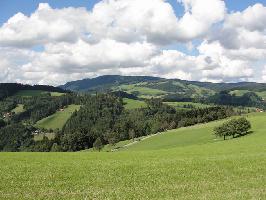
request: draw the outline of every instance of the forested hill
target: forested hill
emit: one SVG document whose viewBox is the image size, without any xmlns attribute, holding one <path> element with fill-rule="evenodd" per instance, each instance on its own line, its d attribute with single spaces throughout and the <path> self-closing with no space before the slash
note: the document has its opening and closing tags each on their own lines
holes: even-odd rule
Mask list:
<svg viewBox="0 0 266 200">
<path fill-rule="evenodd" d="M 61 93 L 67 92 L 63 89 L 58 87 L 56 87 L 45 85 L 30 85 L 15 83 L 0 83 L 0 100 L 9 96 L 11 96 L 20 91 L 27 90 L 37 90 L 53 92 L 63 92 Z"/>
<path fill-rule="evenodd" d="M 118 86 L 124 84 L 131 84 L 143 82 L 147 82 L 163 80 L 162 78 L 146 76 L 129 76 L 109 75 L 103 75 L 105 76 L 101 76 L 94 78 L 90 79 L 88 78 L 86 79 L 69 82 L 64 85 L 58 86 L 64 89 L 76 91 L 83 91 L 96 90 L 103 91 L 103 90 L 111 88 L 113 86 Z"/>
<path fill-rule="evenodd" d="M 141 97 L 165 97 L 170 98 L 173 96 L 178 96 L 184 98 L 188 98 L 203 97 L 210 96 L 217 92 L 225 90 L 231 91 L 240 90 L 245 92 L 249 91 L 254 92 L 262 92 L 266 91 L 266 84 L 264 83 L 247 82 L 231 83 L 215 83 L 207 82 L 189 81 L 177 79 L 168 79 L 156 77 L 146 76 L 129 76 L 109 75 L 88 79 L 84 79 L 66 83 L 66 84 L 58 87 L 65 89 L 75 91 L 103 92 L 110 91 L 124 91 L 135 95 Z"/>
</svg>

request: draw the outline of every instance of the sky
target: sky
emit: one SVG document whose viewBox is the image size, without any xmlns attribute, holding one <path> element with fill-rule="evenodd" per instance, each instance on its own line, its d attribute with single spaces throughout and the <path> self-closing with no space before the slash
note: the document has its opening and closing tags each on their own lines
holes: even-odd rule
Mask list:
<svg viewBox="0 0 266 200">
<path fill-rule="evenodd" d="M 0 0 L 0 71 L 0 82 L 18 82 L 32 84 L 41 84 L 58 85 L 75 80 L 109 74 L 132 75 L 146 75 L 191 80 L 217 82 L 232 82 L 247 81 L 266 82 L 266 0 L 133 0 L 24 0 Z"/>
</svg>

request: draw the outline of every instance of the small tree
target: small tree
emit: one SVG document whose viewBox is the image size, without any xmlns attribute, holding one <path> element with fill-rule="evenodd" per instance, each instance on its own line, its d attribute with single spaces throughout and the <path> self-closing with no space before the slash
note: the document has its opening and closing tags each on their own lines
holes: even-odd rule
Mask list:
<svg viewBox="0 0 266 200">
<path fill-rule="evenodd" d="M 129 130 L 129 135 L 130 139 L 132 139 L 133 142 L 135 138 L 135 131 L 132 129 Z"/>
<path fill-rule="evenodd" d="M 107 140 L 110 145 L 114 146 L 119 140 L 118 134 L 115 132 L 111 132 L 107 134 L 106 137 Z"/>
<path fill-rule="evenodd" d="M 103 147 L 103 145 L 101 140 L 102 139 L 98 137 L 93 144 L 94 149 L 98 150 L 100 153 L 100 151 Z"/>
<path fill-rule="evenodd" d="M 53 152 L 60 152 L 61 150 L 60 144 L 59 146 L 57 143 L 53 143 L 53 144 L 50 151 Z"/>
<path fill-rule="evenodd" d="M 169 127 L 170 131 L 171 129 L 175 129 L 177 126 L 175 121 L 172 121 L 169 125 L 168 129 Z"/>
</svg>

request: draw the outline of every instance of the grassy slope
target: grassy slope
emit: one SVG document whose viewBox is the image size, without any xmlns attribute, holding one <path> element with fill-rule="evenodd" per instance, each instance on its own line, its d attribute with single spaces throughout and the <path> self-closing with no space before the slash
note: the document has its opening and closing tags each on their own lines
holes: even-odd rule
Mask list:
<svg viewBox="0 0 266 200">
<path fill-rule="evenodd" d="M 81 107 L 78 105 L 70 105 L 63 111 L 58 111 L 54 114 L 41 120 L 36 123 L 36 126 L 40 128 L 52 129 L 54 130 L 58 128 L 58 129 L 62 129 L 62 128 L 68 119 L 72 114 L 74 111 L 79 109 Z"/>
<path fill-rule="evenodd" d="M 144 83 L 142 84 L 136 84 L 126 85 L 122 85 L 117 88 L 112 88 L 115 90 L 117 89 L 121 90 L 121 89 L 125 91 L 130 93 L 137 92 L 139 93 L 139 96 L 143 97 L 160 96 L 166 94 L 167 92 L 161 90 L 149 88 L 147 86 L 146 88 Z"/>
<path fill-rule="evenodd" d="M 126 108 L 124 109 L 133 109 L 146 107 L 148 105 L 143 101 L 131 99 L 125 98 L 123 100 L 124 104 L 125 103 L 124 107 Z"/>
<path fill-rule="evenodd" d="M 34 134 L 34 139 L 35 141 L 39 141 L 43 140 L 44 135 L 45 136 L 50 140 L 54 139 L 55 137 L 55 133 L 44 133 L 46 134 L 42 133 L 41 134 L 35 135 Z"/>
<path fill-rule="evenodd" d="M 50 92 L 51 96 L 61 96 L 65 95 L 65 93 L 55 92 Z"/>
<path fill-rule="evenodd" d="M 17 107 L 12 110 L 11 111 L 11 112 L 15 112 L 17 114 L 25 111 L 23 107 L 23 104 L 18 104 Z"/>
<path fill-rule="evenodd" d="M 266 114 L 260 113 L 248 118 L 252 121 L 254 133 L 244 137 L 225 141 L 213 141 L 209 131 L 216 122 L 209 125 L 204 125 L 194 132 L 194 136 L 199 133 L 198 138 L 207 137 L 200 142 L 191 140 L 191 144 L 185 141 L 186 145 L 172 145 L 172 148 L 143 151 L 128 151 L 109 153 L 1 153 L 0 160 L 0 199 L 107 199 L 220 199 L 266 199 L 266 193 L 265 183 L 266 179 L 266 149 L 265 144 L 266 136 L 265 132 L 266 126 L 265 122 Z M 183 130 L 176 134 L 192 134 Z M 146 140 L 154 141 L 156 136 Z"/>
<path fill-rule="evenodd" d="M 192 105 L 197 108 L 203 108 L 210 107 L 210 105 L 198 103 L 190 102 L 164 102 L 165 104 L 175 107 L 177 109 L 187 109 L 182 106 L 186 105 Z"/>
<path fill-rule="evenodd" d="M 22 90 L 20 91 L 15 94 L 16 96 L 27 97 L 39 96 L 45 94 L 50 93 L 52 97 L 53 96 L 59 96 L 64 95 L 64 93 L 54 92 L 50 92 L 39 90 Z"/>
<path fill-rule="evenodd" d="M 148 150 L 155 150 L 172 148 L 190 146 L 195 145 L 210 144 L 215 143 L 219 144 L 224 141 L 218 138 L 217 138 L 212 134 L 214 127 L 223 123 L 226 119 L 224 120 L 217 121 L 209 123 L 197 125 L 168 131 L 161 134 L 158 134 L 148 139 L 139 142 L 127 148 L 127 150 L 135 150 L 139 151 Z M 266 134 L 263 134 L 262 132 L 266 126 L 261 124 L 266 118 L 266 114 L 264 113 L 259 114 L 249 114 L 248 117 L 252 124 L 254 133 L 257 134 L 252 134 L 245 137 L 240 138 L 231 140 L 230 141 L 237 142 L 240 140 L 248 138 L 253 138 L 258 139 L 258 136 L 266 139 Z"/>
</svg>

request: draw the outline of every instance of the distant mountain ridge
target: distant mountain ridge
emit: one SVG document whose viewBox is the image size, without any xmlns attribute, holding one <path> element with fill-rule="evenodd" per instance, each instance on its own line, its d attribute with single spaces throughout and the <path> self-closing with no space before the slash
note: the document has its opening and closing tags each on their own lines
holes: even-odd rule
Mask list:
<svg viewBox="0 0 266 200">
<path fill-rule="evenodd" d="M 91 78 L 69 82 L 64 85 L 58 86 L 63 89 L 68 90 L 82 92 L 94 92 L 121 91 L 136 95 L 137 96 L 146 98 L 155 97 L 169 97 L 176 96 L 184 98 L 192 98 L 208 96 L 212 95 L 217 92 L 225 90 L 231 91 L 238 90 L 244 90 L 256 92 L 261 92 L 266 91 L 266 84 L 264 83 L 249 82 L 227 83 L 216 83 L 195 81 L 191 81 L 176 79 L 169 79 L 157 77 L 147 76 L 131 76 L 109 75 L 105 75 L 94 78 Z"/>
<path fill-rule="evenodd" d="M 154 77 L 148 76 L 129 76 L 111 75 L 103 75 L 105 76 L 101 76 L 94 78 L 90 78 L 79 80 L 68 82 L 65 85 L 57 86 L 63 89 L 75 91 L 83 91 L 96 90 L 107 89 L 108 87 L 109 86 L 125 84 L 131 84 L 141 82 L 147 82 L 152 81 L 163 80 L 163 78 Z"/>
</svg>

